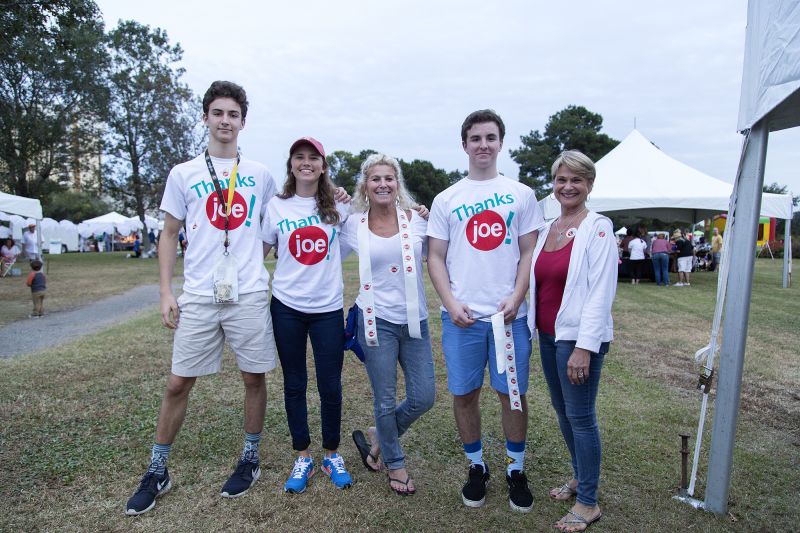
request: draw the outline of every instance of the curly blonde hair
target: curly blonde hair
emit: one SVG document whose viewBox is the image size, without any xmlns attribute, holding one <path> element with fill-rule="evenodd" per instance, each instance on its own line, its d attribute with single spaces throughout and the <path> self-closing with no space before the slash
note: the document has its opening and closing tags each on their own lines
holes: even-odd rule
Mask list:
<svg viewBox="0 0 800 533">
<path fill-rule="evenodd" d="M 399 207 L 405 210 L 410 209 L 416 205 L 416 203 L 407 188 L 399 162 L 395 158 L 382 154 L 372 154 L 363 162 L 356 183 L 353 201 L 353 207 L 355 212 L 366 211 L 369 207 L 369 203 L 366 192 L 367 181 L 369 173 L 375 166 L 382 165 L 391 167 L 394 171 L 398 185 L 397 190 L 398 194 L 397 198 Z"/>
</svg>

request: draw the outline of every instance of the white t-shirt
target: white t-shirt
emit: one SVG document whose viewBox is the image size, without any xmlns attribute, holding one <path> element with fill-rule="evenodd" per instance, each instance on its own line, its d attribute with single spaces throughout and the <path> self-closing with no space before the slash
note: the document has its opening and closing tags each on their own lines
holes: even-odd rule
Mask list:
<svg viewBox="0 0 800 533">
<path fill-rule="evenodd" d="M 518 238 L 542 227 L 544 222 L 533 191 L 527 186 L 498 174 L 494 179 L 480 181 L 464 178 L 442 192 L 434 199 L 428 223 L 427 236 L 448 241 L 446 265 L 450 280 L 450 289 L 456 299 L 467 304 L 476 316 L 487 317 L 497 312 L 498 303 L 513 293 L 520 254 Z M 523 301 L 516 317 L 527 316 L 527 306 Z"/>
<path fill-rule="evenodd" d="M 628 246 L 631 260 L 641 260 L 645 259 L 645 251 L 647 247 L 647 243 L 643 239 L 636 237 L 629 242 Z"/>
<path fill-rule="evenodd" d="M 184 262 L 184 291 L 198 295 L 213 296 L 212 278 L 215 267 L 223 256 L 224 243 L 225 206 L 220 204 L 203 153 L 192 160 L 178 165 L 172 169 L 168 177 L 160 209 L 185 222 L 187 246 Z M 243 294 L 269 290 L 269 275 L 264 265 L 262 238 L 264 218 L 267 203 L 275 194 L 275 182 L 266 167 L 254 161 L 242 158 L 238 167 L 238 174 L 229 224 L 229 252 L 236 258 L 238 270 L 238 293 Z M 225 200 L 228 193 L 228 180 L 236 159 L 223 159 L 211 157 Z"/>
<path fill-rule="evenodd" d="M 406 307 L 405 282 L 402 268 L 403 260 L 399 233 L 391 237 L 381 237 L 369 231 L 369 242 L 375 312 L 378 317 L 394 324 L 408 324 Z M 422 263 L 423 247 L 426 236 L 427 222 L 414 211 L 412 211 L 410 225 L 413 239 L 414 255 L 416 264 L 417 286 L 420 321 L 428 318 Z M 352 251 L 358 252 L 358 229 L 362 215 L 354 215 L 349 218 L 344 226 L 340 245 L 342 249 L 342 258 L 346 257 Z M 366 305 L 361 290 L 355 302 L 363 309 Z"/>
<path fill-rule="evenodd" d="M 273 275 L 272 294 L 284 304 L 298 311 L 306 313 L 320 313 L 343 309 L 343 284 L 339 242 L 342 226 L 349 213 L 350 205 L 336 203 L 341 222 L 334 226 L 321 222 L 316 206 L 316 199 L 294 196 L 286 199 L 275 197 L 268 203 L 264 237 L 264 242 L 273 246 L 278 245 L 278 258 Z"/>
<path fill-rule="evenodd" d="M 9 260 L 18 256 L 20 252 L 19 248 L 15 245 L 13 245 L 9 249 L 4 243 L 0 249 L 0 255 L 5 258 Z"/>
<path fill-rule="evenodd" d="M 37 242 L 36 233 L 28 230 L 23 231 L 24 251 L 29 255 L 37 253 Z"/>
</svg>

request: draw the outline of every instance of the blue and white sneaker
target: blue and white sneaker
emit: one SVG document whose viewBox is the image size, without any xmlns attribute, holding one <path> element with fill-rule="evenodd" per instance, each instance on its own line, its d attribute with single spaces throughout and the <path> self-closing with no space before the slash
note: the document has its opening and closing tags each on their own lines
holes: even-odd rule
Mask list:
<svg viewBox="0 0 800 533">
<path fill-rule="evenodd" d="M 228 498 L 236 498 L 245 495 L 249 489 L 260 478 L 260 468 L 258 462 L 253 462 L 243 459 L 238 462 L 236 469 L 226 482 L 221 491 L 220 496 Z"/>
<path fill-rule="evenodd" d="M 292 472 L 289 477 L 284 486 L 284 491 L 290 493 L 302 493 L 306 490 L 309 479 L 317 472 L 312 458 L 299 456 L 295 461 Z"/>
<path fill-rule="evenodd" d="M 343 459 L 338 453 L 334 453 L 329 457 L 325 457 L 322 466 L 322 470 L 326 473 L 337 488 L 342 489 L 349 488 L 352 484 L 352 478 L 345 468 Z"/>
<path fill-rule="evenodd" d="M 142 514 L 152 509 L 155 505 L 155 501 L 157 497 L 161 496 L 170 490 L 172 483 L 167 469 L 161 477 L 154 472 L 149 471 L 144 475 L 136 492 L 128 501 L 126 505 L 126 515 L 133 516 Z"/>
</svg>

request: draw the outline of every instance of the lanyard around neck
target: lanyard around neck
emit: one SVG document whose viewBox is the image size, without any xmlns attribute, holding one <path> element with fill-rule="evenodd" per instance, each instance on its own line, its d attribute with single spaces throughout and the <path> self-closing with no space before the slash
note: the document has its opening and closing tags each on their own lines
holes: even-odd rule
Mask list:
<svg viewBox="0 0 800 533">
<path fill-rule="evenodd" d="M 238 170 L 238 165 L 240 161 L 240 156 L 237 151 L 236 161 L 228 181 L 228 187 L 227 202 L 225 199 L 210 156 L 207 148 L 204 154 L 206 163 L 219 200 L 221 205 L 225 206 L 224 218 L 225 222 L 224 230 L 225 232 L 224 246 L 226 256 L 229 243 L 228 235 L 229 227 L 229 218 L 233 202 Z"/>
</svg>

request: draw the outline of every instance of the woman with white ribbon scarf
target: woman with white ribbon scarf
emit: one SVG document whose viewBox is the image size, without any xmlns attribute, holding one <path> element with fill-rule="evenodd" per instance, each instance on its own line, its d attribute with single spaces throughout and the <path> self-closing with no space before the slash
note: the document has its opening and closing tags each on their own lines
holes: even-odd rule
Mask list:
<svg viewBox="0 0 800 533">
<path fill-rule="evenodd" d="M 400 167 L 396 159 L 380 154 L 373 154 L 363 163 L 356 187 L 353 213 L 343 228 L 341 244 L 343 258 L 352 249 L 359 254 L 360 291 L 356 303 L 358 307 L 358 341 L 365 354 L 365 364 L 373 389 L 376 427 L 369 430 L 370 444 L 361 431 L 354 431 L 353 436 L 365 466 L 372 471 L 380 471 L 379 454 L 388 469 L 390 488 L 404 497 L 417 491 L 406 469 L 405 458 L 399 439 L 418 418 L 433 406 L 435 394 L 434 368 L 427 319 L 427 311 L 422 274 L 422 258 L 427 222 L 418 212 L 412 212 L 413 200 L 406 189 Z M 406 398 L 397 404 L 397 362 L 405 374 Z"/>
</svg>

